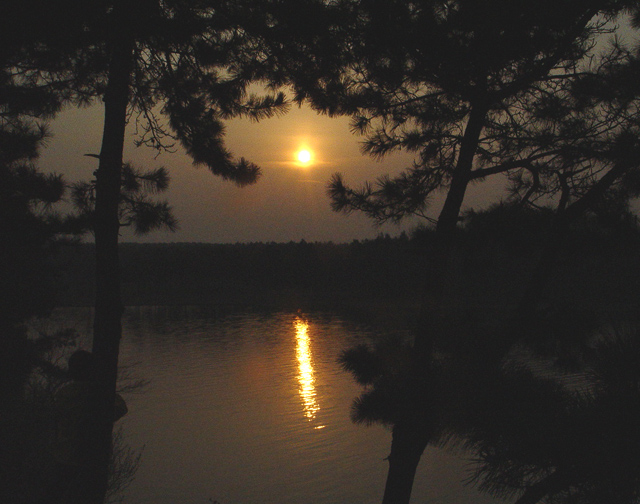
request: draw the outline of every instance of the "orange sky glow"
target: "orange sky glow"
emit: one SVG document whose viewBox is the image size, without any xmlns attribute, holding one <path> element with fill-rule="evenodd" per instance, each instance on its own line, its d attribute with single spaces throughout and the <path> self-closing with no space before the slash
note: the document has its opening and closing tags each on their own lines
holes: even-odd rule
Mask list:
<svg viewBox="0 0 640 504">
<path fill-rule="evenodd" d="M 377 228 L 369 218 L 357 213 L 346 216 L 331 211 L 326 191 L 327 183 L 333 173 L 342 172 L 348 183 L 356 186 L 385 174 L 395 174 L 411 164 L 413 158 L 405 153 L 394 154 L 378 162 L 360 153 L 359 138 L 350 132 L 348 119 L 323 117 L 306 107 L 293 107 L 286 115 L 257 122 L 245 119 L 226 122 L 226 144 L 234 156 L 248 159 L 262 167 L 263 176 L 255 185 L 239 188 L 214 176 L 205 168 L 193 166 L 187 155 L 179 148 L 173 153 L 164 152 L 159 155 L 152 149 L 133 146 L 134 125 L 129 125 L 124 160 L 148 168 L 164 166 L 169 170 L 171 181 L 168 193 L 163 196 L 172 205 L 181 229 L 174 233 L 159 231 L 144 237 L 135 237 L 127 230 L 123 230 L 122 241 L 235 243 L 244 242 L 332 241 L 337 243 L 373 238 L 382 232 L 395 236 L 403 230 L 410 231 L 421 221 L 413 219 L 400 225 L 390 224 Z M 65 110 L 51 125 L 53 136 L 48 142 L 39 163 L 43 169 L 64 174 L 68 181 L 88 180 L 96 168 L 96 160 L 84 154 L 99 153 L 102 127 L 102 107 Z M 310 161 L 302 162 L 297 156 L 303 149 L 310 152 Z"/>
</svg>

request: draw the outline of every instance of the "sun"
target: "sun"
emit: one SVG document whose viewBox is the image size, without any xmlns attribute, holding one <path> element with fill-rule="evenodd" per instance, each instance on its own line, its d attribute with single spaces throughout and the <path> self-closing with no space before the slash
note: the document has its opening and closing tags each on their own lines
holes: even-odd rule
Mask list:
<svg viewBox="0 0 640 504">
<path fill-rule="evenodd" d="M 309 164 L 312 158 L 312 155 L 310 151 L 306 149 L 301 149 L 296 153 L 296 157 L 299 162 L 304 165 Z"/>
</svg>

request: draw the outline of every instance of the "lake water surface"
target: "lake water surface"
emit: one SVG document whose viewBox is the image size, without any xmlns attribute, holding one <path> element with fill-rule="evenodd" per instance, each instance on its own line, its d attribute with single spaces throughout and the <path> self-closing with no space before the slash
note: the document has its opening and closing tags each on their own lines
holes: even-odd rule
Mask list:
<svg viewBox="0 0 640 504">
<path fill-rule="evenodd" d="M 150 381 L 141 392 L 125 395 L 130 411 L 120 422 L 126 441 L 135 449 L 144 449 L 136 478 L 126 492 L 124 504 L 209 504 L 214 500 L 224 504 L 367 504 L 381 501 L 386 473 L 391 434 L 381 426 L 366 427 L 354 425 L 349 418 L 351 403 L 361 389 L 336 361 L 341 351 L 354 344 L 386 335 L 327 313 L 293 312 L 224 314 L 196 309 L 129 308 L 124 316 L 121 361 L 133 378 Z M 428 449 L 423 458 L 414 488 L 412 503 L 482 504 L 495 502 L 461 483 L 465 476 L 466 461 L 442 450 Z M 91 310 L 68 309 L 57 312 L 61 320 L 76 327 L 81 334 L 90 334 Z"/>
</svg>

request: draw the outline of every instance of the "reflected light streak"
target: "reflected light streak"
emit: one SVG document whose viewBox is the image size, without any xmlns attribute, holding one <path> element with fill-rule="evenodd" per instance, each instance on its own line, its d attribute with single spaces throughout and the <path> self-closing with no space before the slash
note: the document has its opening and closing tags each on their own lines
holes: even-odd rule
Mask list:
<svg viewBox="0 0 640 504">
<path fill-rule="evenodd" d="M 296 352 L 298 363 L 298 372 L 299 392 L 303 405 L 305 417 L 310 421 L 316 418 L 317 413 L 320 409 L 316 399 L 315 379 L 310 346 L 310 339 L 308 333 L 309 324 L 297 316 L 294 322 L 296 333 Z M 324 428 L 324 425 L 314 427 L 317 429 Z"/>
</svg>

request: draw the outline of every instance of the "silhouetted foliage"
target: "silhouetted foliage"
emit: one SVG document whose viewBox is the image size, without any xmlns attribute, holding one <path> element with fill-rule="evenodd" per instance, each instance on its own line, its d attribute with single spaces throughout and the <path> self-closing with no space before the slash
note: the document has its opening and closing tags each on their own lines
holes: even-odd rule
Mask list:
<svg viewBox="0 0 640 504">
<path fill-rule="evenodd" d="M 400 148 L 416 153 L 415 165 L 396 178 L 385 177 L 356 191 L 348 188 L 339 174 L 332 179 L 329 190 L 336 211 L 362 210 L 377 220 L 396 220 L 411 214 L 425 215 L 429 198 L 437 191 L 467 184 L 501 172 L 511 179 L 513 195 L 530 203 L 552 194 L 563 193 L 565 198 L 577 198 L 633 146 L 627 141 L 635 126 L 632 84 L 634 53 L 617 43 L 604 50 L 593 41 L 613 30 L 607 23 L 633 2 L 551 2 L 534 6 L 527 2 L 338 2 L 314 17 L 314 23 L 325 23 L 328 40 L 318 44 L 314 29 L 308 25 L 308 38 L 299 35 L 299 46 L 291 50 L 279 45 L 278 35 L 290 28 L 290 17 L 296 16 L 302 25 L 308 19 L 298 11 L 287 14 L 275 9 L 272 36 L 266 43 L 295 83 L 298 101 L 308 100 L 322 113 L 353 115 L 353 131 L 365 135 L 363 151 L 377 158 Z M 614 95 L 609 91 L 618 85 L 621 74 L 627 76 L 626 94 Z M 319 8 L 307 3 L 301 9 Z"/>
<path fill-rule="evenodd" d="M 478 456 L 475 478 L 480 487 L 494 495 L 505 497 L 518 495 L 518 503 L 550 502 L 557 503 L 636 502 L 639 484 L 638 415 L 638 331 L 630 327 L 599 335 L 597 342 L 587 350 L 587 365 L 577 385 L 564 378 L 545 377 L 545 371 L 514 371 L 527 379 L 526 383 L 516 378 L 513 371 L 506 370 L 486 392 L 470 398 L 473 411 L 467 411 L 466 420 L 471 429 L 466 431 L 468 445 Z"/>
<path fill-rule="evenodd" d="M 167 202 L 161 202 L 153 201 L 149 195 L 165 192 L 168 188 L 169 182 L 169 175 L 165 168 L 144 171 L 129 164 L 125 164 L 122 168 L 122 180 L 120 193 L 119 216 L 120 227 L 132 226 L 136 235 L 143 235 L 160 228 L 165 228 L 171 231 L 175 231 L 178 225 Z M 71 191 L 71 200 L 78 211 L 77 220 L 83 223 L 87 229 L 93 229 L 93 223 L 95 216 L 95 180 L 90 182 L 80 182 L 72 184 Z"/>
<path fill-rule="evenodd" d="M 53 273 L 49 264 L 53 240 L 60 229 L 60 223 L 55 214 L 47 210 L 48 206 L 60 200 L 64 191 L 64 186 L 59 176 L 39 174 L 34 167 L 0 164 L 0 239 L 3 244 L 0 254 L 0 266 L 2 270 L 2 318 L 5 323 L 17 323 L 37 314 L 43 314 L 52 307 L 50 292 L 53 286 Z"/>
<path fill-rule="evenodd" d="M 60 176 L 40 174 L 34 165 L 47 134 L 44 121 L 60 108 L 61 94 L 53 87 L 44 82 L 37 83 L 22 75 L 20 65 L 21 58 L 32 60 L 38 58 L 37 44 L 41 41 L 42 34 L 23 29 L 27 21 L 33 21 L 36 26 L 42 21 L 38 14 L 31 14 L 25 4 L 15 6 L 15 16 L 2 16 L 0 34 L 0 140 L 0 256 L 2 296 L 1 303 L 1 323 L 10 325 L 50 308 L 45 300 L 50 276 L 46 264 L 52 240 L 58 230 L 55 214 L 51 210 L 51 206 L 62 198 L 65 184 Z"/>
<path fill-rule="evenodd" d="M 416 387 L 416 372 L 412 358 L 413 348 L 409 343 L 391 339 L 378 344 L 374 347 L 363 345 L 344 351 L 339 358 L 342 367 L 353 375 L 357 382 L 365 387 L 365 391 L 352 403 L 351 417 L 354 422 L 369 425 L 378 423 L 392 427 L 405 421 L 409 412 L 417 428 L 429 432 L 429 436 L 434 439 L 444 432 L 440 416 L 442 406 L 444 386 L 440 381 L 442 376 L 441 363 L 432 362 L 428 369 L 422 369 L 422 379 L 426 381 L 423 387 Z"/>
<path fill-rule="evenodd" d="M 35 404 L 25 395 L 30 376 L 37 368 L 42 375 L 55 379 L 61 372 L 46 357 L 52 348 L 66 345 L 74 335 L 67 331 L 52 335 L 28 335 L 25 324 L 30 318 L 47 316 L 55 305 L 58 276 L 54 266 L 55 253 L 60 238 L 70 232 L 72 219 L 61 216 L 54 211 L 55 204 L 62 200 L 65 190 L 65 183 L 60 175 L 42 173 L 37 170 L 36 161 L 46 135 L 46 129 L 40 120 L 49 116 L 60 105 L 56 90 L 27 81 L 13 81 L 7 76 L 16 69 L 11 67 L 13 52 L 4 53 L 5 45 L 0 51 L 0 399 L 2 406 L 0 422 L 0 499 L 6 502 L 38 502 L 31 488 L 39 484 L 31 479 L 35 474 L 33 456 L 41 456 L 47 444 L 43 441 L 45 433 L 37 431 L 46 427 Z M 18 53 L 24 48 L 14 40 L 7 45 Z M 38 451 L 31 451 L 39 442 Z"/>
<path fill-rule="evenodd" d="M 565 503 L 637 502 L 640 458 L 638 420 L 639 413 L 638 334 L 634 325 L 614 324 L 612 329 L 602 327 L 583 335 L 576 349 L 582 356 L 580 369 L 568 371 L 545 358 L 539 358 L 523 345 L 512 346 L 508 355 L 491 360 L 485 344 L 480 352 L 474 351 L 473 338 L 486 338 L 477 327 L 470 326 L 467 339 L 456 347 L 438 351 L 428 372 L 429 394 L 425 396 L 423 387 L 416 387 L 410 373 L 412 348 L 401 342 L 383 342 L 375 346 L 361 346 L 346 351 L 341 358 L 342 365 L 365 387 L 365 391 L 353 404 L 353 420 L 367 425 L 375 422 L 392 426 L 403 420 L 403 410 L 413 402 L 412 418 L 416 418 L 415 408 L 425 412 L 423 430 L 430 432 L 430 443 L 453 449 L 469 461 L 470 475 L 467 481 L 492 496 L 521 504 L 533 504 L 538 502 Z M 416 436 L 414 445 L 423 441 Z"/>
<path fill-rule="evenodd" d="M 468 231 L 466 239 L 478 244 L 483 241 L 500 243 L 502 247 L 507 247 L 512 254 L 524 254 L 540 248 L 543 244 L 546 236 L 549 231 L 553 217 L 553 209 L 545 208 L 540 210 L 534 209 L 517 204 L 510 204 L 500 203 L 482 211 L 469 210 L 462 215 L 462 227 Z"/>
<path fill-rule="evenodd" d="M 62 97 L 58 89 L 44 82 L 38 83 L 22 76 L 18 65 L 19 55 L 25 58 L 35 58 L 36 48 L 42 34 L 23 33 L 13 38 L 6 35 L 15 33 L 15 25 L 2 32 L 3 43 L 0 52 L 0 244 L 0 335 L 3 403 L 10 397 L 17 398 L 28 373 L 40 353 L 26 337 L 22 324 L 31 317 L 46 315 L 54 305 L 56 279 L 53 264 L 53 256 L 57 238 L 71 229 L 70 219 L 59 215 L 54 210 L 55 204 L 61 201 L 65 192 L 65 183 L 60 175 L 40 173 L 36 164 L 39 153 L 47 136 L 47 132 L 44 121 L 59 108 Z M 18 7 L 19 15 L 8 24 L 30 20 L 28 12 Z M 33 22 L 42 21 L 36 14 Z M 3 25 L 9 19 L 3 18 Z"/>
<path fill-rule="evenodd" d="M 330 43 L 315 46 L 314 30 L 289 54 L 284 44 L 274 44 L 273 56 L 310 54 L 303 66 L 282 57 L 279 62 L 290 72 L 298 101 L 308 100 L 322 113 L 351 115 L 353 131 L 364 136 L 363 151 L 378 158 L 400 149 L 416 154 L 414 164 L 396 177 L 385 176 L 356 190 L 349 187 L 340 173 L 332 178 L 328 190 L 335 211 L 362 211 L 379 222 L 394 221 L 416 214 L 435 222 L 422 314 L 415 334 L 414 361 L 406 364 L 416 391 L 406 396 L 430 395 L 428 368 L 434 362 L 435 341 L 446 339 L 477 300 L 458 289 L 466 284 L 461 261 L 468 256 L 467 266 L 479 255 L 470 249 L 458 252 L 461 212 L 469 186 L 499 174 L 508 182 L 507 197 L 529 207 L 553 206 L 556 217 L 546 231 L 547 243 L 527 258 L 522 255 L 526 246 L 536 246 L 535 240 L 512 241 L 511 247 L 521 248 L 521 267 L 528 266 L 532 287 L 518 293 L 523 302 L 508 300 L 508 310 L 497 306 L 469 320 L 498 320 L 510 328 L 511 312 L 537 312 L 539 300 L 554 267 L 569 222 L 590 211 L 623 207 L 635 190 L 626 191 L 624 179 L 633 180 L 638 167 L 637 79 L 635 51 L 616 40 L 603 47 L 606 35 L 615 31 L 611 23 L 637 3 L 620 1 L 585 2 L 467 1 L 348 1 L 331 3 L 324 18 L 333 53 L 322 53 Z M 415 470 L 415 449 L 422 450 L 427 443 L 416 425 L 425 423 L 422 432 L 433 432 L 435 418 L 425 419 L 419 401 L 414 401 L 394 423 L 392 451 L 385 503 L 409 502 L 413 477 L 402 473 Z M 497 222 L 488 226 L 504 248 L 506 231 L 514 226 L 497 209 L 491 215 Z M 503 328 L 484 354 L 506 352 L 511 331 Z M 437 219 L 428 216 L 430 199 L 440 191 L 446 195 Z M 502 249 L 487 253 L 486 262 L 500 262 L 497 252 L 514 252 Z M 404 457 L 394 446 L 404 446 Z M 531 224 L 539 217 L 530 212 Z"/>
<path fill-rule="evenodd" d="M 252 46 L 238 23 L 233 1 L 158 1 L 128 3 L 122 0 L 103 3 L 75 4 L 70 19 L 47 31 L 47 36 L 30 45 L 28 51 L 16 58 L 11 79 L 31 81 L 37 85 L 48 83 L 61 90 L 63 100 L 87 101 L 102 100 L 105 106 L 104 131 L 95 182 L 76 188 L 76 199 L 92 222 L 96 245 L 96 306 L 94 326 L 93 351 L 101 363 L 101 377 L 94 421 L 104 424 L 94 446 L 95 458 L 95 494 L 85 496 L 85 500 L 99 500 L 104 497 L 112 426 L 107 420 L 113 405 L 121 330 L 120 320 L 122 311 L 118 249 L 119 229 L 122 224 L 132 224 L 139 233 L 162 225 L 175 226 L 166 204 L 151 203 L 139 189 L 138 182 L 144 180 L 157 190 L 160 172 L 143 175 L 132 170 L 122 160 L 126 125 L 132 117 L 139 134 L 137 144 L 170 151 L 174 143 L 179 142 L 196 164 L 204 164 L 214 173 L 241 186 L 255 182 L 259 175 L 258 167 L 242 158 L 236 162 L 224 146 L 224 119 L 241 116 L 257 119 L 274 115 L 286 109 L 283 95 L 273 93 L 260 98 L 247 91 L 254 78 L 251 70 Z M 95 205 L 91 205 L 92 192 L 95 196 Z"/>
<path fill-rule="evenodd" d="M 37 366 L 29 375 L 21 390 L 21 401 L 16 404 L 3 403 L 2 418 L 2 451 L 0 455 L 0 497 L 3 502 L 14 504 L 40 504 L 71 501 L 71 496 L 65 495 L 65 489 L 73 475 L 73 464 L 69 464 L 69 452 L 68 441 L 62 433 L 69 434 L 69 418 L 61 411 L 63 402 L 59 394 L 69 383 L 70 376 L 62 357 L 77 347 L 77 334 L 72 330 L 62 330 L 54 334 L 43 334 L 36 340 L 33 347 L 37 356 Z M 109 489 L 105 503 L 121 502 L 122 492 L 132 480 L 140 460 L 141 453 L 132 449 L 125 441 L 121 431 L 117 431 L 114 436 L 114 451 L 110 468 Z"/>
</svg>

